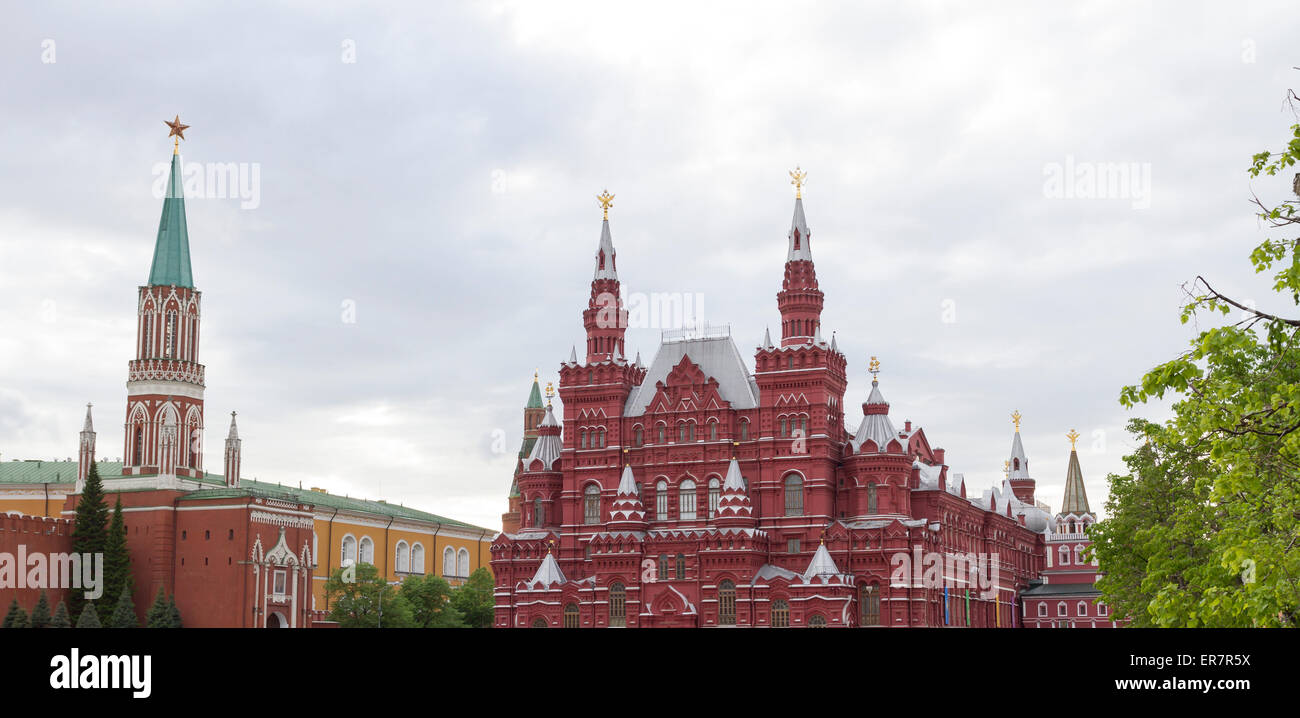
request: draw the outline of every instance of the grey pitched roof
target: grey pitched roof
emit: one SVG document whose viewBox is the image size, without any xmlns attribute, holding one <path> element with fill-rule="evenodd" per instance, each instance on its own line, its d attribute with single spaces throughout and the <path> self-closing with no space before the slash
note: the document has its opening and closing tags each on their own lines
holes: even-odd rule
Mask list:
<svg viewBox="0 0 1300 718">
<path fill-rule="evenodd" d="M 889 418 L 886 410 L 878 413 L 866 413 L 863 418 L 850 443 L 854 452 L 859 451 L 862 445 L 869 439 L 875 442 L 879 451 L 883 452 L 891 440 L 898 439 L 900 444 L 905 444 L 904 440 L 899 439 L 899 434 Z M 878 382 L 873 380 L 871 392 L 866 403 L 869 405 L 882 406 L 888 406 L 879 389 Z"/>
<path fill-rule="evenodd" d="M 810 581 L 815 578 L 821 577 L 837 576 L 841 574 L 829 553 L 824 543 L 821 543 L 809 565 L 803 575 L 804 581 Z"/>
<path fill-rule="evenodd" d="M 764 564 L 756 572 L 752 581 L 751 585 L 761 580 L 769 580 L 776 577 L 780 577 L 789 580 L 794 580 L 800 577 L 798 573 L 770 564 Z"/>
<path fill-rule="evenodd" d="M 1019 431 L 1017 430 L 1014 435 L 1010 461 L 1010 478 L 1029 478 L 1028 465 L 1028 461 L 1021 440 Z M 1017 459 L 1020 459 L 1017 465 Z"/>
<path fill-rule="evenodd" d="M 554 585 L 564 584 L 567 580 L 551 552 L 549 550 L 532 579 L 528 583 L 531 588 L 545 588 Z"/>
<path fill-rule="evenodd" d="M 1022 592 L 1022 596 L 1042 597 L 1053 596 L 1065 596 L 1082 597 L 1088 595 L 1101 595 L 1093 583 L 1062 583 L 1060 584 L 1041 584 Z"/>
<path fill-rule="evenodd" d="M 627 416 L 642 416 L 656 392 L 656 382 L 663 381 L 685 355 L 707 375 L 717 380 L 719 394 L 731 404 L 733 409 L 751 409 L 758 405 L 759 392 L 757 384 L 730 336 L 712 336 L 674 340 L 666 340 L 662 342 L 641 384 L 630 393 L 623 412 Z"/>
</svg>

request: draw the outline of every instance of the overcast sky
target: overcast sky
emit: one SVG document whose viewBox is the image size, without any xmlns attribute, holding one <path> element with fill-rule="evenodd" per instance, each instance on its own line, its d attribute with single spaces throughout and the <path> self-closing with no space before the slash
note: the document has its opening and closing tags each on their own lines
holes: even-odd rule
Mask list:
<svg viewBox="0 0 1300 718">
<path fill-rule="evenodd" d="M 85 402 L 94 402 L 100 457 L 121 457 L 127 362 L 133 354 L 136 289 L 147 277 L 161 206 L 156 172 L 172 153 L 164 118 L 192 125 L 181 148 L 187 167 L 232 163 L 246 174 L 242 189 L 206 185 L 186 200 L 194 279 L 203 296 L 201 360 L 207 367 L 205 467 L 218 473 L 229 411 L 238 409 L 246 476 L 401 503 L 499 529 L 534 368 L 546 382 L 584 337 L 581 323 L 601 221 L 595 195 L 607 187 L 616 197 L 610 221 L 624 288 L 643 297 L 691 296 L 711 324 L 728 324 L 749 363 L 767 325 L 774 328 L 793 198 L 788 169 L 808 170 L 805 204 L 825 307 L 822 323 L 850 360 L 846 421 L 856 428 L 874 354 L 894 420 L 918 422 L 974 494 L 1001 479 L 1017 408 L 1040 498 L 1059 508 L 1069 448 L 1065 433 L 1077 428 L 1089 499 L 1097 510 L 1131 446 L 1118 391 L 1185 347 L 1195 328 L 1178 324 L 1183 282 L 1205 273 L 1223 290 L 1272 307 L 1268 281 L 1250 272 L 1248 251 L 1265 236 L 1247 203 L 1252 191 L 1279 199 L 1289 181 L 1248 180 L 1250 155 L 1282 145 L 1294 120 L 1283 94 L 1300 83 L 1290 4 L 1032 3 L 977 13 L 962 3 L 686 3 L 421 3 L 329 9 L 316 2 L 206 6 L 167 3 L 11 6 L 0 29 L 0 459 L 74 457 Z M 650 362 L 665 325 L 631 329 L 627 346 Z M 1123 182 L 1097 189 L 1087 177 L 1111 168 Z M 1148 406 L 1135 413 L 1163 419 L 1166 406 Z"/>
</svg>

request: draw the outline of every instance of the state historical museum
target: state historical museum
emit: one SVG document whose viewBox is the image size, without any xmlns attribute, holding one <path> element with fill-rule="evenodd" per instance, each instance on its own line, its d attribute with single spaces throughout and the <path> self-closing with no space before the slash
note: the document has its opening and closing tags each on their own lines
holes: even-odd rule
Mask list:
<svg viewBox="0 0 1300 718">
<path fill-rule="evenodd" d="M 1046 539 L 1054 520 L 1038 501 L 1017 428 L 1003 484 L 968 498 L 962 475 L 949 473 L 944 454 L 917 425 L 895 425 L 878 380 L 845 424 L 846 357 L 819 326 L 824 297 L 817 281 L 801 194 L 795 200 L 782 286 L 777 295 L 781 340 L 766 338 L 755 351 L 752 371 L 727 331 L 666 334 L 649 366 L 628 357 L 623 337 L 627 326 L 608 215 L 612 197 L 607 194 L 589 301 L 582 315 L 586 336 L 585 357 L 573 350 L 559 370 L 564 423 L 536 395 L 525 413 L 525 438 L 505 525 L 491 546 L 498 627 L 798 627 L 937 626 L 1010 627 L 1023 625 L 1018 597 L 1045 568 Z M 979 571 L 966 572 L 959 559 L 978 559 Z"/>
</svg>

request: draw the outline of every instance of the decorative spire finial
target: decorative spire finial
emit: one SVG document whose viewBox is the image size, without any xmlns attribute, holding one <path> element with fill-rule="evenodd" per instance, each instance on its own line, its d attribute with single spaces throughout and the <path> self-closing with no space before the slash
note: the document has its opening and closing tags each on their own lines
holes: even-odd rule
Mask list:
<svg viewBox="0 0 1300 718">
<path fill-rule="evenodd" d="M 797 166 L 795 170 L 788 172 L 791 178 L 791 182 L 796 188 L 796 199 L 801 199 L 801 189 L 806 180 L 807 172 L 802 170 Z"/>
<path fill-rule="evenodd" d="M 869 364 L 869 371 L 873 376 L 873 383 L 878 382 L 878 375 L 880 371 L 880 362 L 876 356 L 871 356 Z"/>
<path fill-rule="evenodd" d="M 1010 460 L 1005 460 L 1004 463 L 1004 478 L 1009 478 L 1010 466 Z"/>
<path fill-rule="evenodd" d="M 163 121 L 170 129 L 168 137 L 177 137 L 174 141 L 174 154 L 179 154 L 179 141 L 184 138 L 183 131 L 191 126 L 180 123 L 178 114 L 173 121 Z"/>
<path fill-rule="evenodd" d="M 608 211 L 613 203 L 614 195 L 610 194 L 607 190 L 603 190 L 602 194 L 598 195 L 597 198 L 603 210 L 604 220 L 608 220 Z"/>
<path fill-rule="evenodd" d="M 1015 427 L 1015 432 L 1019 434 L 1020 428 L 1020 424 L 1022 417 L 1017 409 L 1012 415 L 1012 419 Z"/>
<path fill-rule="evenodd" d="M 1076 430 L 1072 429 L 1066 436 L 1070 439 L 1071 444 L 1071 448 L 1072 452 L 1076 450 L 1076 444 L 1077 440 L 1080 436 Z"/>
<path fill-rule="evenodd" d="M 551 400 L 555 394 L 553 386 L 553 382 L 549 382 L 546 386 L 546 390 L 547 406 L 551 406 Z"/>
<path fill-rule="evenodd" d="M 739 441 L 732 441 L 733 449 L 733 454 L 732 459 L 733 461 L 737 459 L 736 453 L 737 453 L 736 447 L 738 447 L 740 443 Z"/>
</svg>

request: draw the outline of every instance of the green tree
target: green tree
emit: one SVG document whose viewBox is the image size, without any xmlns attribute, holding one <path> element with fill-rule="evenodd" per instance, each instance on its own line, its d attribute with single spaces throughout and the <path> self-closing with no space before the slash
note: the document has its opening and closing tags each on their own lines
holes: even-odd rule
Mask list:
<svg viewBox="0 0 1300 718">
<path fill-rule="evenodd" d="M 60 601 L 54 613 L 49 628 L 71 628 L 72 626 L 69 613 L 65 602 Z"/>
<path fill-rule="evenodd" d="M 169 598 L 168 605 L 168 628 L 182 628 L 183 624 L 182 619 L 173 595 Z"/>
<path fill-rule="evenodd" d="M 147 612 L 145 620 L 147 628 L 169 628 L 171 624 L 170 610 L 166 595 L 163 586 L 160 585 L 154 601 Z"/>
<path fill-rule="evenodd" d="M 1131 600 L 1130 610 L 1137 615 L 1144 608 L 1152 626 L 1300 626 L 1300 427 L 1300 319 L 1255 308 L 1253 303 L 1227 295 L 1199 276 L 1191 285 L 1181 316 L 1183 323 L 1239 312 L 1238 317 L 1200 331 L 1187 351 L 1147 373 L 1138 385 L 1124 387 L 1119 400 L 1128 407 L 1169 394 L 1176 395 L 1172 418 L 1161 427 L 1145 426 L 1142 430 L 1151 443 L 1150 457 L 1138 460 L 1136 484 L 1168 487 L 1171 493 L 1159 498 L 1170 513 L 1162 524 L 1137 537 L 1145 539 L 1146 567 L 1136 575 L 1103 546 L 1098 549 L 1100 571 L 1118 576 L 1101 580 L 1106 602 Z M 1249 256 L 1257 274 L 1272 270 L 1272 304 L 1300 305 L 1300 238 L 1265 239 Z M 1275 176 L 1300 161 L 1300 124 L 1296 124 L 1285 150 L 1254 155 L 1250 176 Z M 1293 233 L 1300 223 L 1295 199 L 1269 203 L 1257 198 L 1258 216 L 1271 228 Z M 1112 546 L 1128 529 L 1122 527 L 1143 511 L 1129 498 L 1117 505 L 1114 517 L 1098 525 L 1099 535 Z M 1164 470 L 1178 474 L 1170 480 L 1160 478 Z M 1120 493 L 1129 489 L 1121 478 Z"/>
<path fill-rule="evenodd" d="M 132 597 L 132 587 L 128 585 L 123 588 L 120 594 L 108 626 L 112 628 L 139 628 L 139 622 L 135 612 Z"/>
<path fill-rule="evenodd" d="M 452 606 L 463 615 L 464 624 L 468 627 L 477 628 L 491 627 L 494 619 L 494 579 L 488 568 L 482 565 L 470 575 L 464 584 L 454 589 L 452 597 Z"/>
<path fill-rule="evenodd" d="M 49 625 L 51 618 L 46 592 L 42 591 L 32 612 L 30 618 L 30 624 L 32 628 L 44 628 Z"/>
<path fill-rule="evenodd" d="M 325 588 L 327 603 L 332 608 L 328 618 L 346 628 L 403 628 L 415 626 L 411 606 L 403 596 L 379 574 L 377 568 L 370 564 L 362 563 L 348 568 L 340 568 L 328 579 Z"/>
<path fill-rule="evenodd" d="M 72 549 L 74 553 L 95 556 L 104 554 L 106 542 L 106 529 L 108 521 L 108 510 L 104 500 L 103 485 L 95 462 L 91 462 L 87 478 L 77 503 L 72 536 Z M 87 603 L 83 591 L 76 590 L 69 592 L 69 609 L 74 613 L 80 614 Z"/>
<path fill-rule="evenodd" d="M 430 574 L 424 577 L 416 576 L 409 576 L 402 582 L 400 593 L 412 608 L 413 626 L 425 628 L 452 628 L 464 626 L 462 614 L 451 604 L 452 589 L 448 582 L 439 576 Z"/>
<path fill-rule="evenodd" d="M 20 606 L 16 598 L 13 599 L 3 622 L 2 627 L 7 628 L 24 627 L 19 625 L 20 622 L 25 625 L 27 621 L 26 614 Z"/>
<path fill-rule="evenodd" d="M 104 596 L 120 596 L 124 587 L 133 585 L 130 569 L 130 557 L 128 548 L 120 493 L 116 501 L 105 537 L 104 558 Z M 115 606 L 104 601 L 100 608 L 101 622 L 111 624 Z"/>
<path fill-rule="evenodd" d="M 82 612 L 76 624 L 76 628 L 101 628 L 101 623 L 93 604 L 88 602 Z"/>
</svg>

